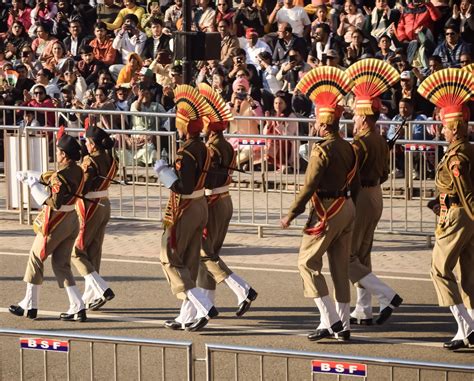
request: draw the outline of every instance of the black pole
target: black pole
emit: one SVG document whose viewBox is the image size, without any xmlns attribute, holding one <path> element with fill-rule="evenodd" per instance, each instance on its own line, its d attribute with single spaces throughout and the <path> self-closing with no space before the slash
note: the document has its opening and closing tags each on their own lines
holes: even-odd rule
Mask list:
<svg viewBox="0 0 474 381">
<path fill-rule="evenodd" d="M 183 80 L 184 84 L 191 84 L 192 74 L 191 72 L 192 68 L 192 62 L 189 56 L 190 54 L 190 46 L 189 42 L 191 29 L 192 19 L 192 9 L 191 0 L 183 0 L 183 31 L 185 35 L 184 40 L 184 55 L 182 64 L 183 68 Z"/>
</svg>

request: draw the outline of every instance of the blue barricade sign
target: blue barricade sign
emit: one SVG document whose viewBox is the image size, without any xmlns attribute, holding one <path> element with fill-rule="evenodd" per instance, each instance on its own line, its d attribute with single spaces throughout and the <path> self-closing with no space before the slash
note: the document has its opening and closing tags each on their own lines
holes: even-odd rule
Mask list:
<svg viewBox="0 0 474 381">
<path fill-rule="evenodd" d="M 335 374 L 344 375 L 364 377 L 368 376 L 367 375 L 367 366 L 364 364 L 359 364 L 339 362 L 328 361 L 312 360 L 312 367 L 313 373 Z"/>
<path fill-rule="evenodd" d="M 64 341 L 42 338 L 20 338 L 20 347 L 23 349 L 31 349 L 47 351 L 62 352 L 69 352 L 69 345 L 68 341 Z"/>
</svg>

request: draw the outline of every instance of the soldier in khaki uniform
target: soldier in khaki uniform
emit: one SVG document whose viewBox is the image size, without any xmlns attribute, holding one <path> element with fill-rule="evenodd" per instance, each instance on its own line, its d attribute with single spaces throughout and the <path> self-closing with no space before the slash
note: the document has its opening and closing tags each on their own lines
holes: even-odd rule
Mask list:
<svg viewBox="0 0 474 381">
<path fill-rule="evenodd" d="M 238 317 L 243 316 L 257 296 L 256 292 L 247 282 L 231 271 L 219 255 L 224 241 L 233 212 L 233 203 L 228 189 L 232 179 L 231 175 L 236 164 L 236 154 L 232 146 L 223 136 L 223 132 L 228 126 L 228 121 L 234 117 L 227 107 L 224 100 L 208 84 L 199 84 L 199 91 L 210 105 L 213 112 L 205 117 L 208 121 L 205 131 L 207 138 L 207 145 L 210 149 L 211 159 L 210 171 L 206 177 L 205 186 L 205 191 L 208 204 L 208 220 L 202 241 L 200 269 L 198 276 L 198 285 L 214 302 L 216 283 L 225 282 L 237 297 L 238 307 L 236 313 Z"/>
<path fill-rule="evenodd" d="M 177 158 L 172 168 L 162 160 L 157 161 L 155 168 L 161 182 L 171 190 L 170 197 L 164 219 L 165 230 L 162 237 L 161 253 L 160 258 L 164 272 L 171 286 L 171 290 L 178 298 L 183 300 L 180 313 L 176 319 L 165 322 L 165 327 L 173 329 L 184 328 L 191 331 L 195 331 L 204 327 L 209 319 L 218 315 L 217 309 L 213 305 L 212 301 L 196 285 L 199 266 L 199 259 L 202 234 L 207 222 L 208 210 L 206 199 L 204 195 L 204 186 L 205 178 L 210 166 L 210 155 L 205 145 L 200 139 L 199 135 L 203 128 L 203 122 L 202 117 L 210 112 L 209 106 L 196 89 L 186 85 L 179 85 L 175 90 L 175 98 L 177 114 L 176 125 L 180 135 L 186 139 L 184 145 L 177 151 Z"/>
<path fill-rule="evenodd" d="M 373 321 L 371 300 L 373 294 L 379 300 L 380 310 L 376 323 L 381 325 L 390 317 L 395 307 L 399 306 L 402 301 L 401 297 L 392 289 L 372 273 L 371 260 L 371 253 L 375 230 L 383 210 L 383 204 L 381 184 L 388 178 L 388 169 L 389 153 L 388 144 L 376 130 L 376 123 L 379 117 L 381 105 L 379 95 L 386 91 L 399 80 L 399 75 L 395 68 L 382 60 L 370 59 L 365 59 L 357 62 L 349 67 L 345 72 L 354 82 L 353 92 L 355 96 L 354 113 L 354 127 L 355 133 L 353 145 L 358 157 L 361 185 L 356 204 L 356 217 L 352 239 L 352 245 L 349 271 L 351 282 L 356 283 L 357 297 L 356 307 L 351 315 L 351 324 L 358 324 L 371 325 Z"/>
<path fill-rule="evenodd" d="M 474 229 L 474 148 L 469 142 L 467 136 L 470 113 L 466 103 L 470 100 L 474 93 L 474 75 L 464 70 L 450 68 L 436 72 L 424 80 L 418 89 L 420 94 L 440 108 L 440 113 L 443 125 L 442 133 L 449 144 L 446 152 L 437 167 L 435 183 L 439 194 L 439 218 L 436 233 L 436 240 L 432 255 L 431 275 L 438 298 L 439 305 L 449 307 L 458 325 L 458 331 L 451 341 L 444 343 L 444 348 L 451 350 L 465 348 L 474 343 Z M 457 283 L 454 268 L 459 262 L 461 292 Z"/>
<path fill-rule="evenodd" d="M 293 219 L 304 212 L 307 202 L 311 200 L 312 204 L 309 217 L 305 227 L 298 258 L 298 267 L 303 281 L 305 297 L 313 298 L 320 312 L 321 321 L 316 331 L 308 335 L 309 340 L 316 341 L 340 333 L 337 337 L 341 340 L 348 340 L 350 335 L 349 319 L 350 295 L 349 272 L 349 259 L 355 209 L 351 196 L 356 198 L 359 185 L 356 156 L 351 144 L 343 140 L 339 133 L 338 121 L 342 113 L 342 107 L 337 104 L 346 93 L 350 91 L 352 83 L 339 68 L 332 67 L 318 67 L 306 74 L 297 86 L 297 90 L 307 95 L 316 105 L 316 131 L 324 140 L 313 145 L 305 178 L 305 184 L 286 216 L 281 221 L 282 228 L 287 228 Z M 334 285 L 336 305 L 330 296 L 326 282 L 322 273 L 322 257 L 327 251 L 329 266 Z"/>
<path fill-rule="evenodd" d="M 56 155 L 59 168 L 56 172 L 47 172 L 42 174 L 39 179 L 33 175 L 19 173 L 18 178 L 23 181 L 27 181 L 31 189 L 31 194 L 37 203 L 44 206 L 34 223 L 34 227 L 37 234 L 30 252 L 24 280 L 27 284 L 26 294 L 24 299 L 17 305 L 10 306 L 9 311 L 13 314 L 35 319 L 37 315 L 39 291 L 40 286 L 43 282 L 44 263 L 50 254 L 52 258 L 52 267 L 60 288 L 65 288 L 69 298 L 70 306 L 67 312 L 60 315 L 61 320 L 86 321 L 86 315 L 85 308 L 71 270 L 70 261 L 72 249 L 79 230 L 79 224 L 75 209 L 76 195 L 81 194 L 84 183 L 84 178 L 82 170 L 76 163 L 80 158 L 80 146 L 74 138 L 64 134 L 64 129 L 58 133 Z"/>
<path fill-rule="evenodd" d="M 85 136 L 86 140 L 85 144 L 89 154 L 83 157 L 81 165 L 84 172 L 84 194 L 86 198 L 96 202 L 86 201 L 80 198 L 77 202 L 77 208 L 80 224 L 80 229 L 72 255 L 72 262 L 80 274 L 85 280 L 85 289 L 82 298 L 87 309 L 96 310 L 116 296 L 99 273 L 101 260 L 102 248 L 106 226 L 110 218 L 110 202 L 108 198 L 108 188 L 111 182 L 116 175 L 118 167 L 118 162 L 113 152 L 114 142 L 105 131 L 93 125 L 86 129 Z"/>
</svg>

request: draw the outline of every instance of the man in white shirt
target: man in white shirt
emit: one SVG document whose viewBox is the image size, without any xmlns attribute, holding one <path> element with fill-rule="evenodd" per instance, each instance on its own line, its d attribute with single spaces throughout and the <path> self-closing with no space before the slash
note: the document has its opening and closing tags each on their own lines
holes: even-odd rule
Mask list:
<svg viewBox="0 0 474 381">
<path fill-rule="evenodd" d="M 277 1 L 276 5 L 269 17 L 269 23 L 272 24 L 275 22 L 282 23 L 287 23 L 291 25 L 294 34 L 299 37 L 308 37 L 310 32 L 311 22 L 308 15 L 303 7 L 295 6 L 293 0 L 285 0 L 283 1 Z"/>
<path fill-rule="evenodd" d="M 248 28 L 246 31 L 246 46 L 244 49 L 246 52 L 246 60 L 247 64 L 252 64 L 258 68 L 258 57 L 257 59 L 258 54 L 265 51 L 271 54 L 273 54 L 268 44 L 263 41 L 264 40 L 259 39 L 258 34 L 256 30 L 252 28 Z"/>
</svg>

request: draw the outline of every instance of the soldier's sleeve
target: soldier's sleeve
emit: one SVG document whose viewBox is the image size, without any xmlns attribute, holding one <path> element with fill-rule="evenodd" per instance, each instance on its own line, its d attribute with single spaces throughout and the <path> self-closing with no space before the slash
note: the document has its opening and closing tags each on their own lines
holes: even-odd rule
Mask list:
<svg viewBox="0 0 474 381">
<path fill-rule="evenodd" d="M 196 158 L 189 152 L 184 150 L 177 153 L 177 158 L 174 165 L 175 171 L 177 175 L 178 180 L 174 182 L 170 189 L 174 192 L 180 194 L 188 195 L 193 193 L 196 180 L 195 178 L 196 176 L 197 163 Z"/>
<path fill-rule="evenodd" d="M 90 189 L 95 178 L 97 177 L 98 173 L 97 169 L 94 163 L 90 157 L 91 156 L 85 156 L 81 164 L 81 167 L 84 173 L 84 184 L 83 193 L 86 194 Z"/>
<path fill-rule="evenodd" d="M 473 185 L 470 175 L 471 165 L 468 158 L 461 153 L 457 153 L 451 157 L 448 163 L 448 167 L 458 195 L 465 210 L 470 218 L 474 221 L 474 200 Z"/>
<path fill-rule="evenodd" d="M 359 170 L 363 165 L 364 164 L 367 157 L 367 149 L 365 143 L 360 139 L 354 139 L 352 143 L 353 148 L 356 155 L 357 157 Z"/>
<path fill-rule="evenodd" d="M 318 187 L 326 169 L 329 163 L 327 155 L 323 148 L 318 145 L 314 145 L 312 150 L 307 170 L 306 169 L 305 183 L 289 210 L 288 215 L 290 221 L 292 220 L 304 212 L 306 205 Z"/>
<path fill-rule="evenodd" d="M 380 184 L 383 184 L 388 178 L 390 170 L 390 153 L 388 145 L 384 139 L 382 143 L 383 145 L 383 156 L 385 159 L 382 164 L 383 164 L 383 168 L 382 175 L 380 179 Z"/>
<path fill-rule="evenodd" d="M 65 202 L 70 192 L 69 186 L 62 176 L 56 172 L 50 177 L 48 185 L 50 189 L 50 197 L 44 202 L 49 206 L 55 209 L 59 209 Z"/>
</svg>

